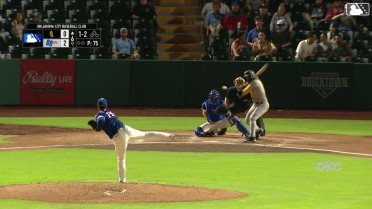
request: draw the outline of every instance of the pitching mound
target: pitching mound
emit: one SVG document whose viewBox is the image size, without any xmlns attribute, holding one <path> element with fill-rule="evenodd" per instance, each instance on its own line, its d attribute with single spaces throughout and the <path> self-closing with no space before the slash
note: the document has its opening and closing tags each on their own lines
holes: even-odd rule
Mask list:
<svg viewBox="0 0 372 209">
<path fill-rule="evenodd" d="M 210 189 L 194 187 L 178 186 L 155 184 L 137 184 L 131 183 L 123 185 L 116 183 L 49 183 L 47 184 L 34 184 L 20 185 L 0 186 L 0 199 L 13 199 L 39 201 L 49 202 L 72 203 L 145 203 L 168 202 L 177 202 L 200 201 L 227 199 L 239 198 L 247 196 L 246 194 L 238 192 L 224 190 Z"/>
</svg>

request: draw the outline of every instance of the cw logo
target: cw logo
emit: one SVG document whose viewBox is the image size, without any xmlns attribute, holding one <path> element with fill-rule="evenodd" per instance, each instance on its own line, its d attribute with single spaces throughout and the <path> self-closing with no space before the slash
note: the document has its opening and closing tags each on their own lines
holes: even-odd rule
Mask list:
<svg viewBox="0 0 372 209">
<path fill-rule="evenodd" d="M 342 165 L 341 162 L 327 161 L 325 162 L 317 162 L 316 164 L 316 168 L 317 170 L 322 172 L 325 171 L 325 172 L 332 171 L 330 172 L 336 171 L 340 171 L 342 170 L 341 165 Z"/>
</svg>

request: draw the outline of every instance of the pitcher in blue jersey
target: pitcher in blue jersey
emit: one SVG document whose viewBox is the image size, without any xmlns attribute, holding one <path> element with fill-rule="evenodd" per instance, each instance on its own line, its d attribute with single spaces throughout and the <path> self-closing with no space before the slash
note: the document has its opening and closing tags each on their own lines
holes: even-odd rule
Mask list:
<svg viewBox="0 0 372 209">
<path fill-rule="evenodd" d="M 106 98 L 100 98 L 97 103 L 97 107 L 99 111 L 95 116 L 96 121 L 97 125 L 95 129 L 97 132 L 103 130 L 114 143 L 117 156 L 118 165 L 119 183 L 126 183 L 126 151 L 128 144 L 129 138 L 157 138 L 155 137 L 169 138 L 173 139 L 175 135 L 171 133 L 157 132 L 146 132 L 135 129 L 127 125 L 123 124 L 115 114 L 107 109 L 108 105 Z"/>
<path fill-rule="evenodd" d="M 224 135 L 226 131 L 226 128 L 232 126 L 236 124 L 239 131 L 244 135 L 250 135 L 247 129 L 242 123 L 237 116 L 226 116 L 222 114 L 218 114 L 215 110 L 220 106 L 224 104 L 218 91 L 214 89 L 209 93 L 207 100 L 202 103 L 202 115 L 206 118 L 207 122 L 203 124 L 196 128 L 194 132 L 196 136 L 202 137 L 215 135 L 216 131 L 218 135 Z"/>
</svg>

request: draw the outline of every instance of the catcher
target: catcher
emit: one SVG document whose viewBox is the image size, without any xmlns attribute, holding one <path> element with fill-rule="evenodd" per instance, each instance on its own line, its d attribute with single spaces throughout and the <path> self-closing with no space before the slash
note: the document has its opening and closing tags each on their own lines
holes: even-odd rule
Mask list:
<svg viewBox="0 0 372 209">
<path fill-rule="evenodd" d="M 216 113 L 215 110 L 218 107 L 223 104 L 223 102 L 218 91 L 214 89 L 209 93 L 208 97 L 209 97 L 206 101 L 202 103 L 201 107 L 202 111 L 202 114 L 207 121 L 206 123 L 208 124 L 210 123 L 214 123 L 219 121 L 225 119 L 225 115 Z M 225 135 L 227 130 L 227 128 L 223 128 L 218 130 L 206 132 L 203 133 L 202 128 L 204 124 L 202 125 L 196 129 L 195 134 L 198 136 L 212 136 L 216 134 L 217 131 L 217 135 Z"/>
<path fill-rule="evenodd" d="M 170 133 L 158 132 L 145 132 L 137 130 L 127 125 L 124 125 L 119 119 L 113 112 L 107 110 L 108 106 L 107 100 L 104 98 L 100 98 L 97 102 L 97 107 L 99 111 L 95 116 L 95 119 L 88 121 L 88 125 L 92 126 L 92 129 L 98 132 L 102 130 L 107 134 L 110 139 L 112 139 L 115 146 L 117 157 L 118 166 L 119 182 L 124 184 L 126 181 L 126 150 L 128 145 L 129 139 L 134 138 L 148 138 L 153 137 L 174 138 L 174 134 Z"/>
<path fill-rule="evenodd" d="M 227 128 L 236 124 L 237 128 L 241 133 L 247 137 L 249 136 L 249 132 L 239 119 L 238 117 L 234 116 L 230 116 L 227 106 L 223 104 L 223 102 L 218 91 L 214 89 L 209 93 L 209 99 L 202 103 L 202 112 L 204 117 L 206 118 L 207 122 L 203 124 L 195 129 L 195 135 L 200 137 L 211 136 L 215 135 L 216 132 L 218 136 L 219 135 L 225 135 Z"/>
</svg>

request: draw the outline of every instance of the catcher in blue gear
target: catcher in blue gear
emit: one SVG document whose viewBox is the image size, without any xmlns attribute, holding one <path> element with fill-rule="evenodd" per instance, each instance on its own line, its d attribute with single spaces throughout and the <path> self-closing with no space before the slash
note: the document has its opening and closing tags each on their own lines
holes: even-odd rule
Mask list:
<svg viewBox="0 0 372 209">
<path fill-rule="evenodd" d="M 209 93 L 207 101 L 202 103 L 201 107 L 203 116 L 206 118 L 207 122 L 203 124 L 195 129 L 195 135 L 200 137 L 211 136 L 215 135 L 217 132 L 217 135 L 223 135 L 227 132 L 227 128 L 237 123 L 237 129 L 245 135 L 249 135 L 248 131 L 241 122 L 236 116 L 229 117 L 229 115 L 226 115 L 227 111 L 220 111 L 228 108 L 224 104 L 218 91 L 214 89 Z"/>
</svg>

